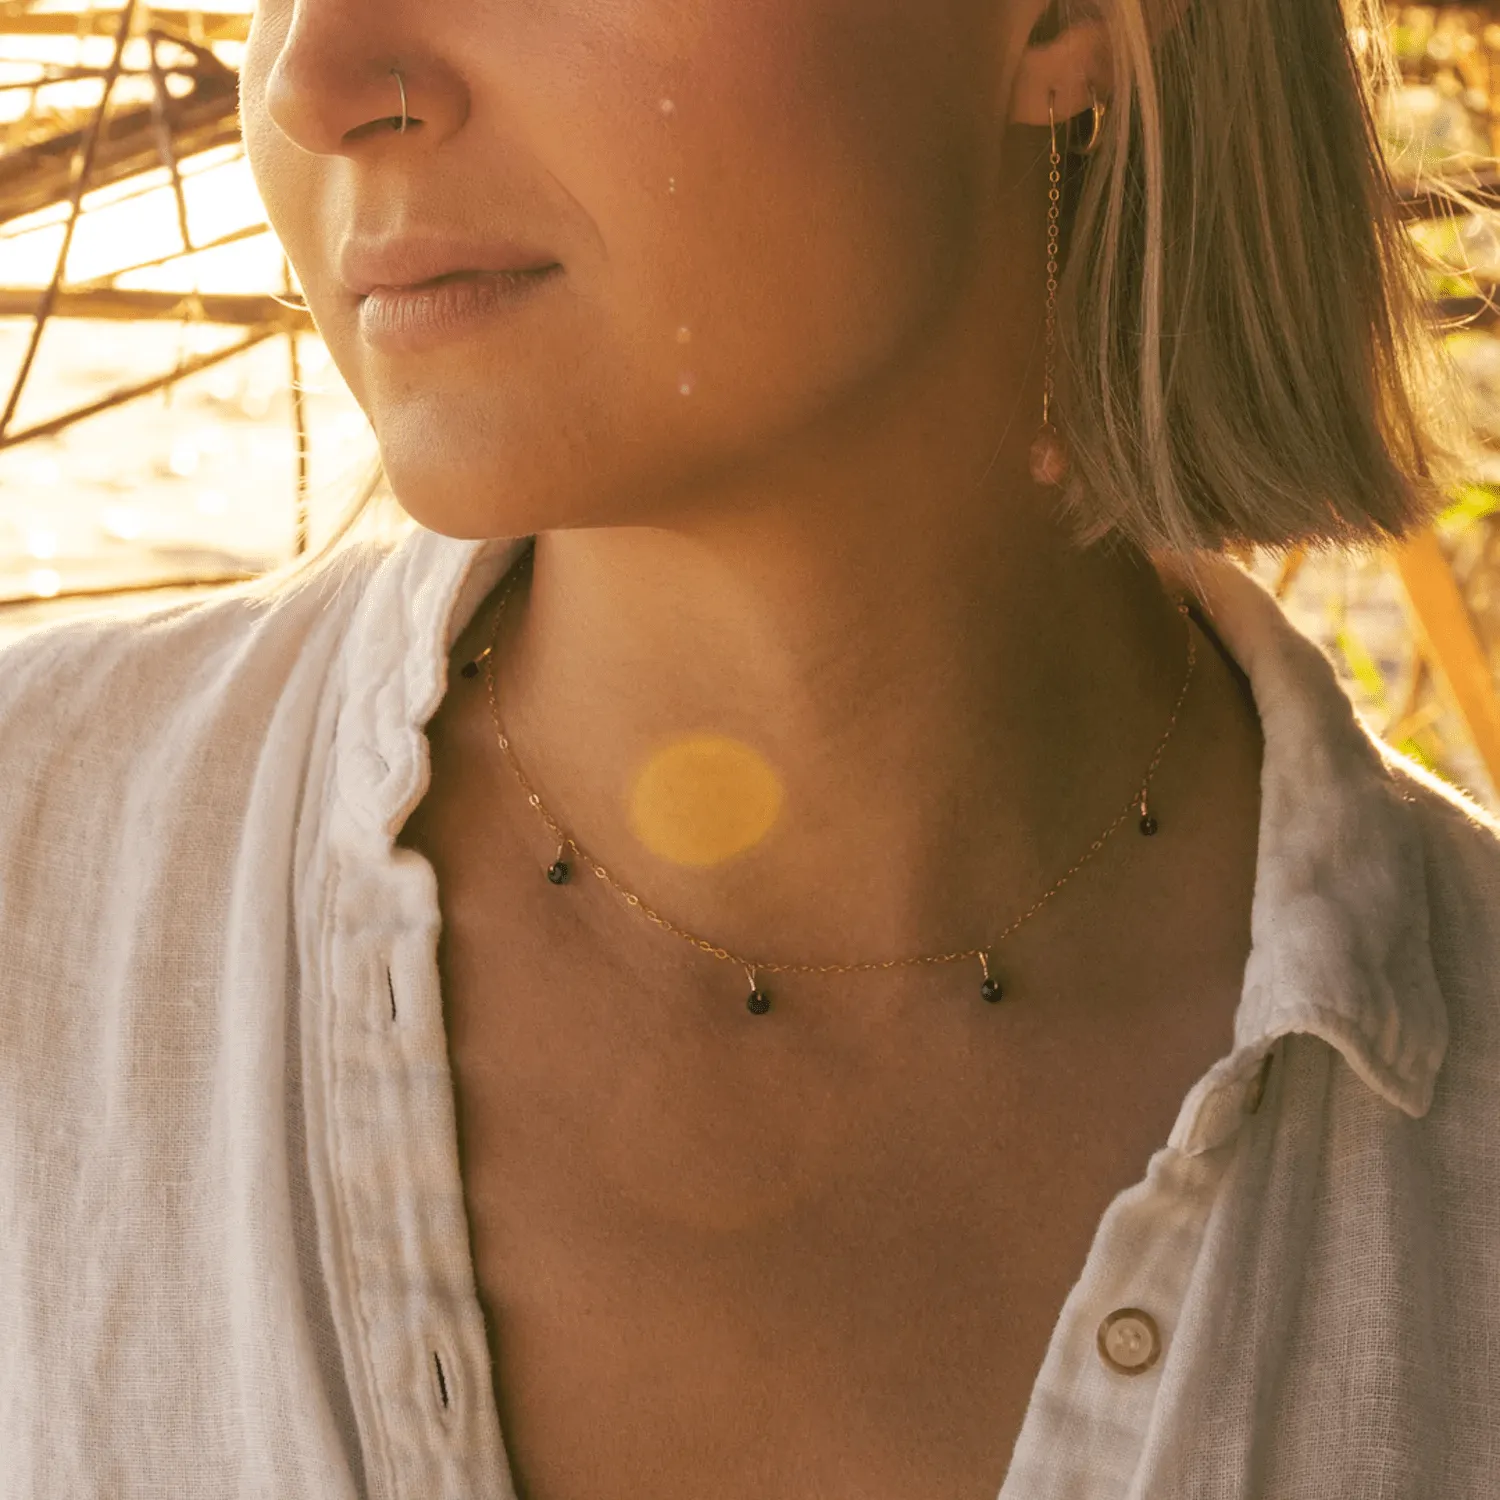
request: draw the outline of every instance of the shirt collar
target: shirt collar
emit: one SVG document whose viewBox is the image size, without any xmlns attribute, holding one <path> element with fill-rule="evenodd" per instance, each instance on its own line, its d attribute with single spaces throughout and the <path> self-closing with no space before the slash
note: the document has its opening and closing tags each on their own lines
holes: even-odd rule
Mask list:
<svg viewBox="0 0 1500 1500">
<path fill-rule="evenodd" d="M 1252 945 L 1235 1022 L 1235 1057 L 1257 1061 L 1277 1037 L 1294 1031 L 1317 1034 L 1338 1051 L 1359 1080 L 1414 1119 L 1428 1113 L 1448 1040 L 1448 1016 L 1431 957 L 1424 841 L 1414 801 L 1414 780 L 1403 775 L 1396 752 L 1385 750 L 1360 718 L 1323 649 L 1293 625 L 1271 592 L 1246 570 L 1225 557 L 1198 558 L 1199 580 L 1193 592 L 1216 635 L 1249 678 L 1264 736 L 1257 870 L 1251 912 Z"/>
<path fill-rule="evenodd" d="M 1322 649 L 1293 626 L 1272 594 L 1239 564 L 1205 555 L 1192 586 L 1163 566 L 1167 581 L 1196 596 L 1203 615 L 1250 681 L 1264 735 L 1258 862 L 1251 915 L 1252 945 L 1235 1022 L 1235 1048 L 1189 1094 L 1172 1140 L 1189 1153 L 1208 1149 L 1232 1134 L 1244 1086 L 1278 1036 L 1307 1031 L 1328 1041 L 1367 1087 L 1414 1118 L 1428 1112 L 1448 1038 L 1448 1020 L 1430 955 L 1423 842 L 1410 787 L 1357 714 Z M 447 659 L 460 633 L 530 538 L 458 540 L 416 526 L 379 566 L 359 602 L 343 658 L 337 758 L 340 801 L 370 848 L 389 847 L 428 787 L 430 769 L 425 728 L 447 692 Z"/>
</svg>

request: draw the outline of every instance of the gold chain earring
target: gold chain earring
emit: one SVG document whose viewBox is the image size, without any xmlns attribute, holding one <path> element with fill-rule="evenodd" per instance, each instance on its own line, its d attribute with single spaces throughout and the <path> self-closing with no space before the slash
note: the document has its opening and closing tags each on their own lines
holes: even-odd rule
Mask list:
<svg viewBox="0 0 1500 1500">
<path fill-rule="evenodd" d="M 1037 484 L 1047 486 L 1061 486 L 1069 471 L 1069 457 L 1065 442 L 1051 421 L 1054 390 L 1061 191 L 1061 164 L 1054 107 L 1055 94 L 1049 92 L 1050 158 L 1047 221 L 1047 267 L 1042 425 L 1030 448 L 1030 474 Z"/>
</svg>

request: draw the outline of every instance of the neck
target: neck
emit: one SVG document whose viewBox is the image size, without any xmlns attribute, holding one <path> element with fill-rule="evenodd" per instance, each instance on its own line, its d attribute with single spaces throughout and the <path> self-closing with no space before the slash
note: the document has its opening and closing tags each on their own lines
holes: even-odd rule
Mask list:
<svg viewBox="0 0 1500 1500">
<path fill-rule="evenodd" d="M 770 524 L 542 531 L 531 572 L 511 593 L 495 649 L 497 700 L 514 756 L 552 815 L 591 857 L 678 926 L 766 962 L 836 964 L 985 947 L 1071 865 L 1136 794 L 1173 712 L 1188 664 L 1186 626 L 1150 560 L 1126 549 L 1078 550 L 1040 509 L 1021 525 L 1010 515 L 1002 532 L 933 526 Z M 1193 788 L 1194 741 L 1206 730 L 1190 690 L 1151 792 L 1164 826 Z M 501 795 L 518 805 L 512 821 L 541 869 L 557 848 L 504 767 Z M 487 644 L 494 615 L 487 605 L 463 644 Z M 632 918 L 660 946 L 692 951 Z M 1199 642 L 1197 676 L 1216 665 Z M 1140 838 L 1129 818 L 1112 842 Z"/>
</svg>

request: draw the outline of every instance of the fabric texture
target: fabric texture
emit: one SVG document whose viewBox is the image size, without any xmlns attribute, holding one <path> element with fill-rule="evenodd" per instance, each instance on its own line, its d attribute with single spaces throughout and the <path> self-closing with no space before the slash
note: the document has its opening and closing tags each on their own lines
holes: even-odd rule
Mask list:
<svg viewBox="0 0 1500 1500">
<path fill-rule="evenodd" d="M 455 541 L 417 527 L 395 548 L 353 547 L 336 572 L 269 604 L 236 593 L 133 620 L 79 620 L 40 630 L 0 652 L 0 1500 L 261 1497 L 265 1500 L 514 1500 L 468 1243 L 437 962 L 438 890 L 432 866 L 394 840 L 429 785 L 427 724 L 444 697 L 451 645 L 526 540 Z M 1188 1091 L 1169 1138 L 1106 1211 L 1046 1353 L 999 1500 L 1494 1500 L 1500 1480 L 1500 823 L 1377 741 L 1354 712 L 1325 656 L 1237 564 L 1210 559 L 1199 603 L 1252 686 L 1266 741 L 1252 939 L 1231 1051 Z M 1123 1374 L 1100 1354 L 1100 1325 L 1128 1307 L 1155 1320 L 1163 1354 L 1145 1373 Z"/>
</svg>

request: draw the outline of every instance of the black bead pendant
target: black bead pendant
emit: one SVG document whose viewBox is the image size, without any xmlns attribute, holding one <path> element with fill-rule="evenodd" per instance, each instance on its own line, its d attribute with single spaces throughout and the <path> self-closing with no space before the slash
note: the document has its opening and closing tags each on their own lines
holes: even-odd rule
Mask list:
<svg viewBox="0 0 1500 1500">
<path fill-rule="evenodd" d="M 464 678 L 471 679 L 478 675 L 479 668 L 477 661 L 470 661 L 463 666 L 461 670 L 461 674 Z"/>
<path fill-rule="evenodd" d="M 552 865 L 547 871 L 547 877 L 550 882 L 556 885 L 561 885 L 567 882 L 569 878 L 569 867 L 566 862 L 559 860 Z"/>
<path fill-rule="evenodd" d="M 998 980 L 992 977 L 986 977 L 981 986 L 980 993 L 985 1000 L 992 1003 L 1001 1000 L 1003 993 L 1002 988 Z"/>
<path fill-rule="evenodd" d="M 1158 832 L 1159 824 L 1154 816 L 1147 814 L 1140 819 L 1139 827 L 1142 835 L 1151 836 Z"/>
<path fill-rule="evenodd" d="M 747 1008 L 752 1014 L 761 1015 L 767 1013 L 771 1005 L 770 998 L 767 992 L 759 989 L 753 989 L 747 999 Z"/>
</svg>

